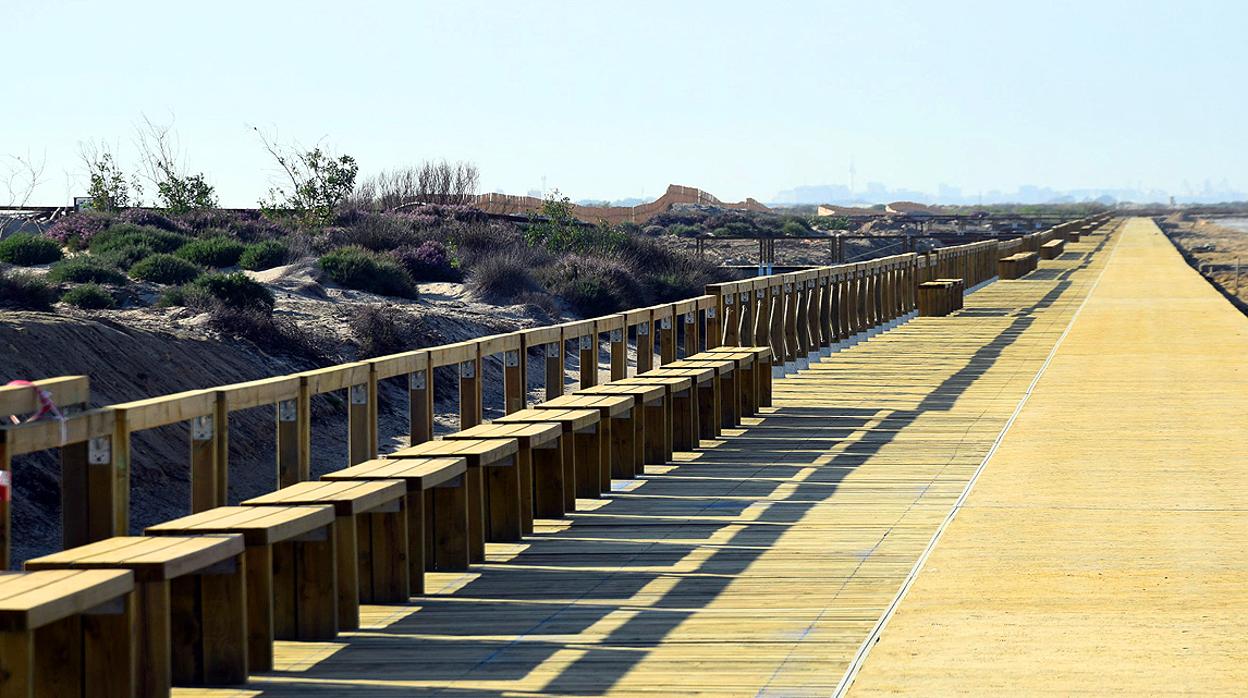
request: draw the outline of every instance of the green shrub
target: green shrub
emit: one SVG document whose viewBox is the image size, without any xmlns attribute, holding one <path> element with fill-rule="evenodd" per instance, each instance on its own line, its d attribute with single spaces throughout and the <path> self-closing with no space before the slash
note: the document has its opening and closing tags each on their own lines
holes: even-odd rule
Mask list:
<svg viewBox="0 0 1248 698">
<path fill-rule="evenodd" d="M 289 250 L 285 244 L 275 241 L 264 241 L 247 245 L 239 258 L 238 263 L 243 269 L 252 270 L 265 270 L 285 264 L 289 258 Z"/>
<path fill-rule="evenodd" d="M 0 307 L 19 310 L 50 310 L 57 297 L 56 289 L 40 278 L 28 273 L 16 271 L 0 272 Z"/>
<path fill-rule="evenodd" d="M 626 264 L 618 260 L 593 256 L 569 255 L 547 272 L 547 288 L 553 294 L 561 297 L 579 314 L 586 317 L 612 313 L 643 304 L 644 292 L 636 279 L 637 273 Z"/>
<path fill-rule="evenodd" d="M 54 282 L 124 284 L 127 280 L 126 276 L 117 268 L 100 259 L 86 256 L 79 256 L 59 262 L 50 269 L 47 278 Z"/>
<path fill-rule="evenodd" d="M 187 292 L 187 287 L 183 286 L 172 286 L 163 290 L 157 300 L 156 306 L 161 308 L 172 307 L 180 307 L 188 305 Z"/>
<path fill-rule="evenodd" d="M 227 236 L 218 236 L 193 240 L 178 248 L 175 254 L 179 257 L 202 266 L 216 268 L 229 267 L 238 264 L 239 260 L 245 249 L 243 243 Z"/>
<path fill-rule="evenodd" d="M 189 238 L 183 235 L 153 227 L 124 223 L 114 225 L 92 237 L 88 248 L 91 254 L 124 269 L 128 269 L 144 259 L 158 253 L 169 253 L 173 252 L 188 242 Z"/>
<path fill-rule="evenodd" d="M 359 247 L 345 247 L 334 250 L 320 258 L 319 266 L 335 283 L 348 288 L 372 292 L 377 294 L 407 298 L 417 298 L 417 291 L 409 275 L 398 263 L 391 258 L 374 253 Z"/>
<path fill-rule="evenodd" d="M 0 261 L 23 266 L 39 265 L 59 261 L 62 257 L 61 245 L 52 239 L 30 233 L 17 233 L 0 241 Z"/>
<path fill-rule="evenodd" d="M 212 297 L 233 308 L 251 308 L 271 311 L 275 304 L 275 297 L 265 286 L 251 279 L 240 271 L 228 274 L 217 273 L 203 275 L 190 284 L 192 289 L 201 289 Z"/>
<path fill-rule="evenodd" d="M 129 273 L 132 278 L 163 284 L 181 284 L 189 282 L 199 276 L 202 271 L 200 267 L 188 261 L 171 254 L 161 254 L 150 255 L 138 262 L 130 268 Z"/>
<path fill-rule="evenodd" d="M 71 289 L 61 296 L 61 301 L 74 306 L 85 309 L 109 309 L 115 307 L 115 300 L 111 293 L 103 287 L 94 283 L 86 283 Z"/>
</svg>

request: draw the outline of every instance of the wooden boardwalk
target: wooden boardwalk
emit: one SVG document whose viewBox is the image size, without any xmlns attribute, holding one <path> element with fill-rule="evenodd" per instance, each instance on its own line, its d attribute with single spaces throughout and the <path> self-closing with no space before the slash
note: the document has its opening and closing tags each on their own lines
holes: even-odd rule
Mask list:
<svg viewBox="0 0 1248 698">
<path fill-rule="evenodd" d="M 1151 221 L 1134 218 L 1121 233 L 1105 273 L 1026 404 L 864 663 L 850 695 L 1144 694 L 1243 695 L 1248 689 L 1248 359 L 1248 321 L 1190 268 Z"/>
<path fill-rule="evenodd" d="M 1066 254 L 1022 280 L 991 283 L 968 297 L 965 310 L 948 317 L 914 319 L 776 382 L 774 406 L 743 426 L 632 481 L 617 481 L 605 500 L 582 500 L 580 510 L 563 520 L 537 520 L 535 535 L 516 545 L 488 544 L 487 562 L 461 574 L 431 573 L 427 594 L 408 605 L 362 607 L 361 630 L 341 633 L 333 642 L 277 642 L 275 671 L 253 676 L 249 685 L 224 689 L 175 689 L 175 695 L 251 696 L 542 695 L 830 695 L 1003 429 L 1109 258 L 1107 237 L 1101 232 L 1067 246 Z"/>
</svg>

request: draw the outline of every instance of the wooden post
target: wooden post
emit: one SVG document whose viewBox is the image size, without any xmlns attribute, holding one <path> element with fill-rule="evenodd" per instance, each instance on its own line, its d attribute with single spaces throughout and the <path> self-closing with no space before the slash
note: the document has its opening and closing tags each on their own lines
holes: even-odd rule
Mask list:
<svg viewBox="0 0 1248 698">
<path fill-rule="evenodd" d="M 657 320 L 659 337 L 660 357 L 660 366 L 676 360 L 675 330 L 673 323 L 673 319 L 670 314 Z"/>
<path fill-rule="evenodd" d="M 684 356 L 689 357 L 699 352 L 699 336 L 697 319 L 698 313 L 696 309 L 683 314 L 684 342 Z"/>
<path fill-rule="evenodd" d="M 504 367 L 504 414 L 510 414 L 525 408 L 526 402 L 526 386 L 523 373 L 523 363 L 522 358 L 525 354 L 523 342 L 520 349 L 506 350 L 503 357 Z"/>
<path fill-rule="evenodd" d="M 800 328 L 803 312 L 802 301 L 802 290 L 795 281 L 786 281 L 783 285 L 783 333 L 785 345 L 785 363 L 792 363 L 799 360 L 803 351 Z"/>
<path fill-rule="evenodd" d="M 367 382 L 348 386 L 348 467 L 362 463 L 373 458 L 370 452 L 369 397 L 369 386 Z"/>
<path fill-rule="evenodd" d="M 734 337 L 733 346 L 748 346 L 754 344 L 753 340 L 755 335 L 754 325 L 757 320 L 754 298 L 755 294 L 751 288 L 738 294 L 738 312 L 741 320 L 737 324 L 738 333 Z"/>
<path fill-rule="evenodd" d="M 609 338 L 611 362 L 610 367 L 610 379 L 614 381 L 624 379 L 627 375 L 627 351 L 626 328 L 618 328 L 610 330 Z"/>
<path fill-rule="evenodd" d="M 432 369 L 426 368 L 408 374 L 409 412 L 409 445 L 415 445 L 433 439 L 433 400 Z"/>
<path fill-rule="evenodd" d="M 276 481 L 278 489 L 290 486 L 300 481 L 299 408 L 299 398 L 279 401 L 275 407 L 276 429 L 276 446 L 277 464 Z"/>
<path fill-rule="evenodd" d="M 110 469 L 113 482 L 112 486 L 113 500 L 113 535 L 125 536 L 129 534 L 129 497 L 131 461 L 131 448 L 130 435 L 127 424 L 127 410 L 114 408 L 114 423 L 113 434 L 110 445 L 111 451 L 111 462 Z M 4 458 L 0 453 L 0 463 Z"/>
<path fill-rule="evenodd" d="M 716 293 L 717 303 L 706 310 L 706 333 L 705 346 L 709 349 L 724 345 L 725 325 L 729 307 L 731 303 L 731 294 L 720 294 Z"/>
<path fill-rule="evenodd" d="M 191 498 L 190 505 L 192 513 L 202 512 L 215 507 L 218 500 L 217 487 L 216 454 L 216 440 L 214 436 L 214 417 L 210 414 L 197 416 L 191 419 L 191 446 L 190 450 L 191 474 Z"/>
<path fill-rule="evenodd" d="M 562 339 L 545 345 L 545 396 L 547 400 L 554 399 L 564 394 L 564 376 L 563 353 L 564 345 Z"/>
<path fill-rule="evenodd" d="M 459 363 L 459 429 L 462 430 L 480 424 L 482 419 L 482 396 L 480 375 L 481 363 L 479 354 L 475 358 Z"/>
<path fill-rule="evenodd" d="M 819 305 L 820 349 L 826 349 L 832 346 L 836 341 L 835 336 L 833 309 L 833 296 L 834 286 L 830 277 L 825 275 L 819 278 Z"/>
<path fill-rule="evenodd" d="M 637 325 L 636 334 L 636 373 L 642 373 L 651 370 L 653 367 L 654 346 L 653 339 L 650 333 L 650 321 L 642 321 Z"/>
<path fill-rule="evenodd" d="M 582 335 L 579 338 L 579 384 L 581 388 L 588 388 L 597 385 L 598 361 L 598 343 L 596 334 Z"/>
<path fill-rule="evenodd" d="M 784 284 L 778 283 L 770 288 L 767 303 L 769 307 L 769 343 L 776 358 L 776 365 L 781 366 L 789 360 L 789 353 L 786 349 L 785 333 L 786 310 L 785 305 Z"/>
<path fill-rule="evenodd" d="M 215 462 L 216 478 L 216 506 L 224 506 L 228 504 L 229 465 L 229 433 L 228 404 L 225 392 L 216 390 L 214 413 Z"/>
</svg>

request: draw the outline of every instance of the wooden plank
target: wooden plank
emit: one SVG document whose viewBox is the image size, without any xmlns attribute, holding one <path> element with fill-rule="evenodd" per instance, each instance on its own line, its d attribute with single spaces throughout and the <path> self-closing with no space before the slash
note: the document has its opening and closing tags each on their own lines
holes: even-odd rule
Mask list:
<svg viewBox="0 0 1248 698">
<path fill-rule="evenodd" d="M 41 390 L 49 393 L 52 400 L 58 406 L 85 404 L 90 401 L 89 378 L 84 375 L 71 375 L 30 381 Z M 40 400 L 35 390 L 27 386 L 0 386 L 0 415 L 7 416 L 13 415 L 20 416 L 30 415 L 40 410 Z"/>
</svg>

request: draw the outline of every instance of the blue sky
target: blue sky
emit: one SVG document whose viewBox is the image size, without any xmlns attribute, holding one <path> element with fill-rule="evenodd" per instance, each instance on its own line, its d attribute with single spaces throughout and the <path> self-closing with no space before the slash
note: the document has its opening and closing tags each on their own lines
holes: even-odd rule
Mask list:
<svg viewBox="0 0 1248 698">
<path fill-rule="evenodd" d="M 135 163 L 134 130 L 143 113 L 157 121 L 174 120 L 188 167 L 205 172 L 227 205 L 253 205 L 275 173 L 249 125 L 277 133 L 281 140 L 323 145 L 358 158 L 362 175 L 431 158 L 467 159 L 479 165 L 485 190 L 521 193 L 547 183 L 576 198 L 656 197 L 669 182 L 699 186 L 724 199 L 769 198 L 780 190 L 803 184 L 845 184 L 852 157 L 858 181 L 933 191 L 942 181 L 972 191 L 1035 184 L 1060 188 L 1145 186 L 1177 191 L 1208 179 L 1248 189 L 1248 89 L 1248 2 L 611 2 L 288 2 L 217 0 L 212 3 L 0 0 L 6 45 L 0 154 L 47 156 L 46 180 L 32 203 L 59 204 L 86 187 L 77 181 L 79 141 L 111 142 L 123 164 Z"/>
</svg>

